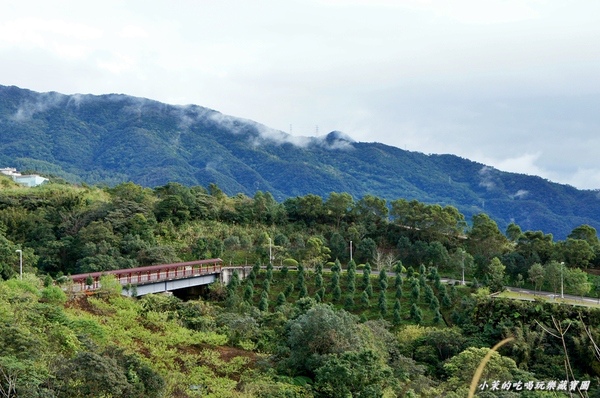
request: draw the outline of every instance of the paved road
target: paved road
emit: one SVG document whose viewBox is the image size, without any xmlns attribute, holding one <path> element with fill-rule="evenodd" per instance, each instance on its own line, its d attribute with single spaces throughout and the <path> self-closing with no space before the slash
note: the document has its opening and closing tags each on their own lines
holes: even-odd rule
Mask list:
<svg viewBox="0 0 600 398">
<path fill-rule="evenodd" d="M 536 297 L 540 297 L 554 300 L 559 301 L 562 299 L 575 301 L 583 303 L 596 304 L 600 304 L 599 298 L 584 297 L 567 294 L 565 294 L 561 297 L 561 293 L 555 294 L 551 292 L 541 291 L 537 291 L 527 289 L 512 287 L 506 287 L 507 290 L 518 293 L 530 295 L 532 301 Z"/>
<path fill-rule="evenodd" d="M 526 300 L 533 301 L 537 297 L 551 299 L 555 299 L 558 303 L 561 299 L 561 293 L 555 294 L 551 292 L 541 291 L 536 291 L 528 289 L 506 286 L 506 290 L 513 292 L 530 295 L 531 299 L 522 298 L 522 300 Z M 566 300 L 577 301 L 575 302 L 594 304 L 600 304 L 600 298 L 584 297 L 566 294 L 563 294 L 562 298 Z M 443 283 L 451 284 L 458 283 L 460 284 L 461 280 L 449 278 L 440 278 Z M 397 274 L 392 271 L 387 272 L 388 277 L 393 277 Z M 379 270 L 372 270 L 371 275 L 379 275 Z M 363 269 L 357 269 L 356 274 L 363 274 Z M 323 271 L 330 272 L 330 268 L 324 268 Z M 342 268 L 342 273 L 346 272 L 346 268 Z M 404 273 L 402 277 L 407 277 Z M 273 267 L 277 269 L 282 267 Z M 266 268 L 264 265 L 262 268 Z M 466 281 L 467 284 L 470 281 Z"/>
</svg>

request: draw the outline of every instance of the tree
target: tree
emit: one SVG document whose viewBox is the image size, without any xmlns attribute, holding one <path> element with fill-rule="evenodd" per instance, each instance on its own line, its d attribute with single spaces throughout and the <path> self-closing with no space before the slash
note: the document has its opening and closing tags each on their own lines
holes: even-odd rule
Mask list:
<svg viewBox="0 0 600 398">
<path fill-rule="evenodd" d="M 399 199 L 391 202 L 391 214 L 395 224 L 404 229 L 416 239 L 422 239 L 428 241 L 453 242 L 464 232 L 466 225 L 463 215 L 453 206 L 428 205 L 416 200 L 408 201 L 404 199 Z"/>
<path fill-rule="evenodd" d="M 179 225 L 190 219 L 190 211 L 188 206 L 184 202 L 180 196 L 174 195 L 167 195 L 156 204 L 155 213 L 156 219 L 160 222 L 170 220 L 174 225 Z"/>
<path fill-rule="evenodd" d="M 417 307 L 416 303 L 413 303 L 411 307 L 410 314 L 411 318 L 415 323 L 420 324 L 422 321 L 422 312 L 418 306 Z"/>
<path fill-rule="evenodd" d="M 348 310 L 349 311 L 353 309 L 354 305 L 354 297 L 353 293 L 349 293 L 348 295 L 347 293 L 344 303 L 344 309 Z"/>
<path fill-rule="evenodd" d="M 510 223 L 507 227 L 506 231 L 506 235 L 509 241 L 514 242 L 515 242 L 519 239 L 522 234 L 522 230 L 521 229 L 518 225 L 514 223 Z"/>
<path fill-rule="evenodd" d="M 447 360 L 443 366 L 449 377 L 449 382 L 450 386 L 456 388 L 469 385 L 476 370 L 484 357 L 491 349 L 485 348 L 470 347 Z M 484 368 L 480 380 L 527 380 L 531 376 L 526 373 L 519 370 L 514 360 L 501 355 L 494 350 Z"/>
<path fill-rule="evenodd" d="M 420 287 L 418 283 L 415 284 L 414 283 L 411 292 L 411 298 L 413 302 L 413 303 L 417 303 L 420 297 Z"/>
<path fill-rule="evenodd" d="M 425 300 L 427 303 L 431 303 L 435 297 L 433 290 L 429 285 L 425 285 L 424 292 L 424 296 Z"/>
<path fill-rule="evenodd" d="M 379 276 L 379 280 L 380 290 L 384 292 L 387 290 L 388 285 L 388 281 L 387 274 L 385 270 L 386 269 L 381 269 Z"/>
<path fill-rule="evenodd" d="M 253 286 L 252 283 L 247 283 L 245 288 L 244 291 L 244 300 L 251 302 L 254 292 Z"/>
<path fill-rule="evenodd" d="M 474 257 L 478 257 L 485 261 L 489 261 L 494 257 L 502 255 L 507 249 L 508 240 L 501 232 L 498 228 L 497 224 L 487 214 L 481 213 L 473 216 L 473 225 L 471 229 L 468 233 L 468 250 Z"/>
<path fill-rule="evenodd" d="M 57 372 L 58 386 L 57 390 L 61 392 L 60 396 L 68 397 L 99 396 L 116 396 L 123 397 L 128 396 L 128 391 L 130 387 L 126 376 L 126 372 L 118 366 L 117 362 L 112 358 L 91 352 L 80 352 L 73 358 L 65 362 Z"/>
<path fill-rule="evenodd" d="M 403 284 L 403 279 L 401 274 L 397 272 L 394 281 L 394 287 L 397 288 Z"/>
<path fill-rule="evenodd" d="M 362 288 L 365 289 L 370 283 L 371 267 L 369 263 L 366 263 L 363 270 Z"/>
<path fill-rule="evenodd" d="M 393 321 L 394 325 L 398 326 L 401 322 L 401 304 L 400 299 L 396 299 L 394 306 L 393 317 Z"/>
<path fill-rule="evenodd" d="M 370 299 L 368 293 L 365 291 L 364 290 L 361 294 L 361 298 L 360 299 L 361 305 L 365 307 L 366 308 L 370 307 Z"/>
<path fill-rule="evenodd" d="M 582 270 L 578 268 L 565 268 L 564 281 L 565 289 L 573 294 L 578 295 L 582 297 L 586 294 L 590 292 L 591 288 L 591 284 L 589 282 L 587 274 Z"/>
<path fill-rule="evenodd" d="M 435 312 L 437 309 L 439 312 L 440 305 L 439 301 L 437 297 L 433 296 L 430 302 L 429 303 L 429 308 L 433 311 Z"/>
<path fill-rule="evenodd" d="M 331 288 L 331 289 L 335 289 L 336 286 L 339 286 L 339 273 L 337 272 L 333 272 L 332 275 L 330 284 Z"/>
<path fill-rule="evenodd" d="M 315 279 L 315 287 L 317 290 L 321 288 L 323 285 L 323 279 L 322 272 L 321 274 L 320 272 L 316 274 Z"/>
<path fill-rule="evenodd" d="M 305 287 L 305 277 L 303 268 L 299 268 L 297 276 L 297 279 L 295 288 L 299 290 L 302 290 L 303 287 Z"/>
<path fill-rule="evenodd" d="M 230 290 L 235 290 L 240 284 L 240 279 L 239 274 L 237 269 L 234 269 L 232 273 L 231 279 L 230 279 L 228 284 L 227 287 Z"/>
<path fill-rule="evenodd" d="M 310 194 L 302 197 L 289 198 L 284 201 L 283 205 L 290 221 L 293 222 L 299 221 L 304 223 L 309 227 L 317 223 L 321 223 L 324 221 L 325 213 L 323 204 L 323 200 L 319 195 Z"/>
<path fill-rule="evenodd" d="M 264 312 L 268 310 L 268 295 L 266 291 L 263 291 L 261 294 L 261 298 L 259 302 L 259 307 L 258 305 L 259 310 Z"/>
<path fill-rule="evenodd" d="M 377 247 L 376 242 L 372 238 L 366 237 L 358 242 L 355 254 L 355 258 L 360 262 L 365 262 L 370 261 L 375 258 Z"/>
<path fill-rule="evenodd" d="M 327 356 L 320 367 L 316 370 L 315 389 L 319 392 L 319 396 L 324 396 L 334 398 L 359 397 L 382 397 L 386 387 L 392 379 L 392 371 L 373 350 L 361 350 L 359 351 L 351 351 Z"/>
<path fill-rule="evenodd" d="M 571 233 L 566 237 L 569 239 L 584 240 L 588 242 L 591 247 L 596 247 L 600 245 L 600 242 L 597 233 L 596 229 L 589 225 L 585 224 L 577 227 L 573 229 Z"/>
<path fill-rule="evenodd" d="M 544 264 L 551 260 L 554 250 L 553 236 L 550 234 L 545 234 L 541 231 L 527 231 L 520 235 L 516 243 L 515 251 L 523 257 L 528 266 L 529 266 L 536 262 Z"/>
<path fill-rule="evenodd" d="M 396 263 L 397 259 L 393 252 L 384 250 L 379 248 L 377 248 L 373 259 L 376 267 L 374 268 L 377 270 L 391 270 L 394 264 Z"/>
<path fill-rule="evenodd" d="M 385 291 L 381 291 L 379 296 L 379 300 L 378 304 L 380 313 L 384 318 L 387 314 L 387 301 Z"/>
<path fill-rule="evenodd" d="M 352 266 L 353 262 L 349 264 L 347 271 L 347 283 L 348 289 L 354 292 L 355 288 L 356 276 L 355 266 Z"/>
<path fill-rule="evenodd" d="M 403 294 L 402 285 L 398 285 L 396 289 L 395 296 L 395 298 L 400 299 L 402 298 Z"/>
<path fill-rule="evenodd" d="M 339 301 L 341 298 L 341 293 L 342 295 L 341 289 L 339 283 L 333 288 L 332 297 L 334 301 Z"/>
<path fill-rule="evenodd" d="M 321 294 L 321 289 L 320 289 L 315 292 L 314 299 L 316 303 L 322 303 L 324 295 Z"/>
<path fill-rule="evenodd" d="M 287 341 L 290 352 L 289 362 L 291 367 L 299 374 L 311 374 L 319 368 L 328 354 L 338 354 L 353 350 L 360 350 L 363 344 L 355 317 L 343 310 L 337 311 L 325 304 L 316 304 L 304 314 L 288 322 L 288 328 L 289 332 Z"/>
<path fill-rule="evenodd" d="M 595 251 L 586 240 L 569 238 L 565 241 L 557 243 L 557 248 L 567 266 L 574 267 L 587 268 L 595 256 Z"/>
<path fill-rule="evenodd" d="M 386 200 L 367 194 L 357 202 L 353 210 L 356 217 L 357 222 L 364 226 L 367 232 L 370 233 L 376 232 L 380 225 L 384 224 L 387 219 L 389 211 L 386 204 Z"/>
<path fill-rule="evenodd" d="M 298 294 L 299 300 L 308 296 L 308 290 L 305 283 L 302 283 L 298 288 L 299 292 Z"/>
<path fill-rule="evenodd" d="M 281 291 L 278 295 L 277 299 L 276 306 L 281 306 L 286 303 L 286 297 L 284 293 L 282 292 Z"/>
<path fill-rule="evenodd" d="M 530 268 L 528 272 L 528 278 L 534 285 L 535 291 L 539 291 L 544 281 L 545 274 L 544 269 L 542 265 L 538 263 L 534 263 Z"/>
<path fill-rule="evenodd" d="M 312 237 L 307 240 L 306 245 L 304 256 L 304 260 L 310 267 L 314 267 L 317 263 L 321 263 L 326 261 L 330 257 L 331 251 L 324 243 L 319 237 Z"/>
<path fill-rule="evenodd" d="M 446 309 L 452 305 L 452 300 L 450 296 L 447 291 L 447 287 L 445 285 L 444 287 L 441 291 L 440 289 L 441 303 Z"/>
<path fill-rule="evenodd" d="M 105 295 L 109 297 L 118 297 L 122 294 L 123 287 L 117 278 L 113 275 L 108 274 L 106 275 L 101 275 L 99 281 L 100 287 L 98 290 L 99 293 Z"/>
<path fill-rule="evenodd" d="M 270 280 L 267 278 L 266 277 L 263 281 L 263 290 L 268 293 L 270 290 Z"/>
<path fill-rule="evenodd" d="M 347 291 L 350 293 L 354 294 L 354 293 L 356 289 L 355 283 L 353 279 L 351 279 L 348 283 L 347 287 Z"/>
<path fill-rule="evenodd" d="M 329 244 L 328 246 L 331 251 L 331 257 L 334 258 L 344 260 L 345 262 L 349 255 L 348 253 L 346 241 L 342 235 L 336 232 L 331 235 L 329 240 Z"/>
<path fill-rule="evenodd" d="M 354 206 L 354 201 L 351 195 L 347 193 L 339 193 L 331 192 L 324 205 L 325 211 L 329 218 L 333 219 L 337 230 L 339 230 L 341 222 L 349 215 L 352 210 Z"/>
<path fill-rule="evenodd" d="M 494 257 L 490 262 L 487 267 L 487 271 L 485 274 L 487 277 L 487 283 L 490 288 L 491 292 L 497 292 L 503 290 L 504 286 L 504 273 L 505 267 L 497 257 Z"/>
</svg>

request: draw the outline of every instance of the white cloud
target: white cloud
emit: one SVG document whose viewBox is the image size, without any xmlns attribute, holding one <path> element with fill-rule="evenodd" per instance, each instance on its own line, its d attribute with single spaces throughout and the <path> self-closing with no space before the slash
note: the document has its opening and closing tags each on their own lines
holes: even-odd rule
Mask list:
<svg viewBox="0 0 600 398">
<path fill-rule="evenodd" d="M 121 29 L 120 35 L 122 38 L 131 39 L 131 38 L 138 39 L 148 38 L 149 34 L 147 30 L 143 27 L 135 25 L 126 25 Z"/>
<path fill-rule="evenodd" d="M 520 189 L 514 194 L 512 196 L 513 199 L 522 199 L 527 197 L 529 193 L 529 191 L 522 189 Z"/>
<path fill-rule="evenodd" d="M 577 187 L 583 189 L 588 189 L 595 190 L 600 189 L 600 168 L 589 168 L 587 169 L 577 169 L 575 173 L 566 176 L 562 176 L 563 182 L 572 186 Z"/>
<path fill-rule="evenodd" d="M 129 72 L 134 71 L 137 66 L 137 60 L 133 57 L 126 54 L 114 53 L 109 55 L 109 58 L 103 60 L 99 60 L 97 64 L 100 69 L 103 69 L 113 74 L 121 74 L 125 72 Z"/>
<path fill-rule="evenodd" d="M 600 106 L 600 54 L 594 50 L 598 43 L 600 2 L 567 3 L 556 0 L 456 0 L 322 0 L 282 2 L 271 0 L 256 3 L 233 0 L 201 3 L 156 1 L 150 2 L 106 0 L 103 4 L 69 0 L 25 1 L 0 3 L 0 84 L 65 93 L 122 93 L 177 104 L 195 104 L 258 122 L 260 138 L 306 145 L 312 136 L 339 129 L 360 141 L 375 141 L 426 153 L 453 153 L 504 170 L 536 175 L 581 187 L 599 187 L 598 123 L 594 110 Z M 286 137 L 290 124 L 298 137 Z M 32 109 L 22 108 L 21 117 L 27 117 Z M 191 121 L 182 119 L 182 127 Z"/>
<path fill-rule="evenodd" d="M 526 153 L 518 156 L 501 159 L 489 159 L 485 163 L 491 165 L 500 170 L 523 174 L 536 175 L 543 175 L 545 171 L 539 168 L 536 164 L 542 154 L 538 152 L 536 153 Z"/>
</svg>

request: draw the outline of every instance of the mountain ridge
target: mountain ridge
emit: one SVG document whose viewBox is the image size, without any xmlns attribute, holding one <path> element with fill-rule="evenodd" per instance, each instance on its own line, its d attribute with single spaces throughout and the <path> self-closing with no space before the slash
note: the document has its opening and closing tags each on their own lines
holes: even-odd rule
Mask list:
<svg viewBox="0 0 600 398">
<path fill-rule="evenodd" d="M 83 94 L 38 93 L 13 86 L 0 86 L 0 166 L 33 169 L 79 183 L 114 185 L 127 180 L 151 188 L 171 182 L 206 186 L 213 182 L 229 195 L 241 193 L 251 196 L 257 191 L 270 191 L 277 200 L 309 194 L 326 196 L 331 192 L 347 192 L 357 199 L 368 194 L 391 200 L 402 198 L 457 207 L 468 218 L 480 212 L 488 213 L 503 230 L 512 221 L 526 230 L 541 230 L 563 239 L 576 225 L 587 224 L 600 229 L 600 200 L 598 191 L 580 190 L 570 186 L 551 182 L 540 177 L 506 172 L 450 154 L 426 154 L 404 150 L 380 143 L 355 142 L 348 134 L 337 131 L 318 137 L 296 137 L 249 120 L 226 115 L 214 110 L 196 105 L 171 105 L 148 99 L 118 94 L 93 95 Z"/>
</svg>

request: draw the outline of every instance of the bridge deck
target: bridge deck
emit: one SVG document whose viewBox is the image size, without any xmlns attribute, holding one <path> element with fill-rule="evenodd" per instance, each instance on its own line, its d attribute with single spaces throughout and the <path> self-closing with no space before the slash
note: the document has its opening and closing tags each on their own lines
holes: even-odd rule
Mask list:
<svg viewBox="0 0 600 398">
<path fill-rule="evenodd" d="M 216 259 L 211 259 L 177 263 L 157 265 L 133 268 L 90 273 L 73 275 L 71 277 L 74 283 L 74 290 L 97 290 L 100 286 L 100 277 L 103 275 L 115 275 L 122 285 L 139 285 L 167 280 L 182 279 L 200 275 L 220 273 L 222 266 L 222 260 L 218 258 Z"/>
</svg>

